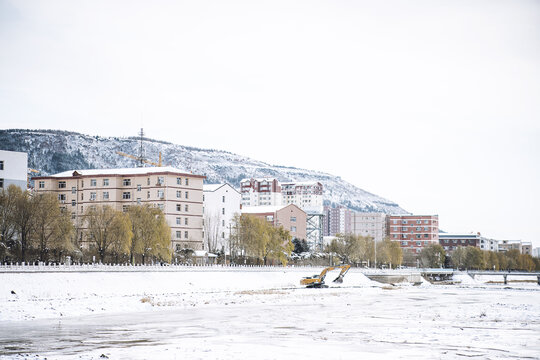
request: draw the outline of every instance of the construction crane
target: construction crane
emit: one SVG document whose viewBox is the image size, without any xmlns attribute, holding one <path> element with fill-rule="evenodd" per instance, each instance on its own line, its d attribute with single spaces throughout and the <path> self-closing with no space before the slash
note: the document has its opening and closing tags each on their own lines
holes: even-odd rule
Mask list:
<svg viewBox="0 0 540 360">
<path fill-rule="evenodd" d="M 162 155 L 160 151 L 159 153 L 159 158 L 158 163 L 153 162 L 145 159 L 138 156 L 131 155 L 123 152 L 117 151 L 116 150 L 116 154 L 138 161 L 142 163 L 143 163 L 159 167 L 161 167 L 163 166 L 162 161 Z"/>
<path fill-rule="evenodd" d="M 342 265 L 336 266 L 328 267 L 322 270 L 322 271 L 319 275 L 315 275 L 311 277 L 305 277 L 301 279 L 300 284 L 305 285 L 309 288 L 324 288 L 328 287 L 324 282 L 326 276 L 328 272 L 337 269 L 341 269 L 339 276 L 332 281 L 338 283 L 342 283 L 344 277 L 350 268 L 350 265 Z"/>
</svg>

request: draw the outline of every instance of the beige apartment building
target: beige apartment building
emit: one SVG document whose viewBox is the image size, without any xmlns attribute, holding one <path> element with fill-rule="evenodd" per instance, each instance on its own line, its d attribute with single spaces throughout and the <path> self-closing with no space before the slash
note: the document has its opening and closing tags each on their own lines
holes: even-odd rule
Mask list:
<svg viewBox="0 0 540 360">
<path fill-rule="evenodd" d="M 119 211 L 126 211 L 129 206 L 149 204 L 162 210 L 171 229 L 171 239 L 172 249 L 177 251 L 183 248 L 190 248 L 194 250 L 203 250 L 203 181 L 205 176 L 192 174 L 170 167 L 148 167 L 146 168 L 100 169 L 67 171 L 50 176 L 32 178 L 35 182 L 35 191 L 56 193 L 63 209 L 69 212 L 77 228 L 81 230 L 78 241 L 84 246 L 85 241 L 84 234 L 85 227 L 84 212 L 91 207 L 108 205 Z"/>
<path fill-rule="evenodd" d="M 276 227 L 282 226 L 285 229 L 289 231 L 293 239 L 306 240 L 307 230 L 307 214 L 297 206 L 293 204 L 277 206 L 264 206 L 242 207 L 242 215 L 247 214 L 264 219 Z"/>
</svg>

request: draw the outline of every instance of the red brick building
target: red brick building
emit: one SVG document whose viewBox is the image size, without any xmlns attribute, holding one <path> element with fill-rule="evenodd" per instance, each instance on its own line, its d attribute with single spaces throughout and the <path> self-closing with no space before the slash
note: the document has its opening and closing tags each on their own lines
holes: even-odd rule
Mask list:
<svg viewBox="0 0 540 360">
<path fill-rule="evenodd" d="M 389 215 L 387 218 L 387 230 L 391 241 L 399 241 L 402 248 L 405 249 L 409 249 L 416 253 L 420 252 L 422 248 L 430 244 L 439 244 L 439 224 L 438 215 Z"/>
</svg>

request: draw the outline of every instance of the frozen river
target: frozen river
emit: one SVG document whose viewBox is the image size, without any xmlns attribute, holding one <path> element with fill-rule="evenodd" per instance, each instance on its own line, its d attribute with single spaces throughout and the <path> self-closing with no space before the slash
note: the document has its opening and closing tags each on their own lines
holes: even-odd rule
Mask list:
<svg viewBox="0 0 540 360">
<path fill-rule="evenodd" d="M 533 284 L 512 284 L 508 286 L 488 284 L 400 286 L 378 286 L 366 281 L 359 284 L 361 277 L 353 275 L 342 286 L 325 289 L 306 289 L 295 286 L 265 288 L 261 285 L 252 287 L 243 279 L 240 288 L 234 288 L 232 279 L 224 289 L 202 286 L 175 293 L 169 291 L 142 296 L 119 292 L 115 295 L 71 293 L 72 301 L 59 298 L 30 298 L 13 301 L 8 300 L 2 305 L 17 311 L 34 301 L 32 310 L 51 307 L 67 313 L 40 319 L 36 311 L 33 321 L 25 318 L 0 321 L 0 359 L 7 359 L 261 359 L 352 359 L 459 359 L 468 358 L 491 359 L 538 359 L 540 355 L 540 286 Z M 119 298 L 126 308 L 115 307 Z M 297 280 L 299 274 L 293 274 L 291 279 Z"/>
</svg>

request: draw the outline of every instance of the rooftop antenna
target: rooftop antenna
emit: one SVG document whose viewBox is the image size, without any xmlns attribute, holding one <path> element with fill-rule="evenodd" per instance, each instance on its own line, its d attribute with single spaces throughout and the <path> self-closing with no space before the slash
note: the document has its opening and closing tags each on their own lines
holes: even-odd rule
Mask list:
<svg viewBox="0 0 540 360">
<path fill-rule="evenodd" d="M 143 167 L 144 165 L 144 151 L 143 144 L 144 132 L 142 127 L 140 130 L 139 136 L 140 134 L 140 144 L 138 160 L 138 167 Z"/>
</svg>

